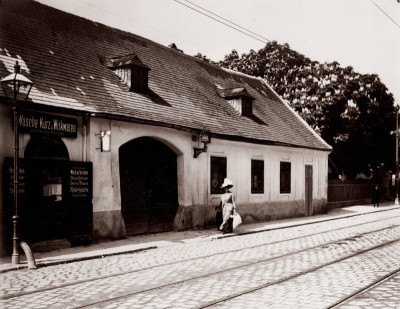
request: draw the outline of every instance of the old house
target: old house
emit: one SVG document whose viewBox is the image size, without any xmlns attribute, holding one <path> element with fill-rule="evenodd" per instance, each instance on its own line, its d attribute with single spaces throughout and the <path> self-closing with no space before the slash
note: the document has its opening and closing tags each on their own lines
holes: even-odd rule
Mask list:
<svg viewBox="0 0 400 309">
<path fill-rule="evenodd" d="M 130 234 L 202 228 L 213 225 L 216 206 L 220 199 L 220 186 L 225 176 L 233 181 L 239 212 L 246 223 L 325 213 L 327 209 L 327 189 L 328 155 L 331 149 L 274 91 L 264 80 L 221 68 L 185 54 L 176 48 L 163 46 L 150 40 L 69 14 L 29 0 L 1 2 L 0 79 L 12 74 L 17 60 L 21 73 L 34 83 L 27 100 L 14 102 L 0 89 L 0 187 L 1 253 L 5 252 L 12 238 L 14 133 L 13 128 L 13 106 L 18 105 L 19 151 L 19 203 L 18 207 L 20 238 L 30 242 L 63 239 L 72 241 L 114 239 Z"/>
</svg>

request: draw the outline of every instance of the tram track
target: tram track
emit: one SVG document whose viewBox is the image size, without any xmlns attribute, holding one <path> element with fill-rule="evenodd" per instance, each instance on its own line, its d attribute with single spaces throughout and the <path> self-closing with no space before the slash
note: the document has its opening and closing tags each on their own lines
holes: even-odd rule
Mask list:
<svg viewBox="0 0 400 309">
<path fill-rule="evenodd" d="M 400 275 L 400 267 L 377 279 L 370 284 L 340 299 L 335 303 L 326 308 L 327 309 L 337 309 L 346 304 L 353 299 L 354 299 L 373 289 L 374 287 L 378 286 L 384 282 L 398 275 Z"/>
<path fill-rule="evenodd" d="M 141 272 L 146 270 L 168 266 L 175 264 L 197 260 L 211 258 L 220 255 L 259 248 L 265 246 L 271 246 L 278 243 L 282 244 L 306 238 L 314 235 L 314 233 L 283 240 L 255 245 L 226 252 L 226 251 L 198 257 L 186 259 L 160 265 L 152 266 L 142 269 L 138 269 L 119 273 L 80 280 L 59 285 L 54 285 L 28 292 L 18 293 L 0 297 L 0 299 L 5 300 L 27 295 L 64 288 L 98 280 L 102 280 L 125 275 L 136 272 Z M 352 234 L 351 236 L 340 239 L 336 239 L 330 242 L 326 242 L 299 250 L 295 250 L 286 254 L 280 255 L 274 257 L 256 261 L 256 262 L 247 263 L 239 267 L 245 267 L 253 264 L 266 262 L 296 254 L 309 250 L 312 250 L 321 247 L 328 246 L 335 243 L 339 243 L 345 241 L 349 241 L 362 235 L 366 235 L 375 233 L 400 226 L 399 224 L 392 224 L 390 226 L 368 232 L 361 232 Z M 320 234 L 332 233 L 344 229 L 352 229 L 358 228 L 361 226 L 367 226 L 373 223 L 394 220 L 399 217 L 399 216 L 381 220 L 375 220 L 350 226 L 342 227 L 322 232 Z M 201 276 L 194 277 L 187 280 L 178 281 L 170 284 L 182 283 L 186 281 L 193 280 L 207 276 L 232 270 L 237 268 L 237 265 L 230 269 L 226 269 Z M 162 285 L 151 289 L 138 291 L 137 293 L 145 292 L 153 289 L 162 288 Z"/>
<path fill-rule="evenodd" d="M 207 303 L 193 308 L 197 309 L 210 307 L 219 303 L 227 301 L 245 294 L 252 293 L 255 291 L 266 288 L 270 286 L 280 284 L 284 282 L 303 275 L 317 271 L 328 266 L 345 260 L 389 245 L 400 241 L 399 237 L 395 238 L 395 239 L 363 250 L 359 250 L 355 252 L 330 261 L 297 273 L 293 275 L 287 276 L 275 281 L 265 283 L 245 290 Z M 122 300 L 142 293 L 146 293 L 152 291 L 156 292 L 161 289 L 183 284 L 192 281 L 196 281 L 200 279 L 232 271 L 244 267 L 248 267 L 251 265 L 269 262 L 297 254 L 303 251 L 309 251 L 329 245 L 325 244 L 323 245 L 317 246 L 284 255 L 251 263 L 237 267 L 222 270 L 211 274 L 207 274 L 184 280 L 159 286 L 149 289 L 132 293 L 127 293 L 123 295 L 119 295 L 111 299 L 101 300 L 100 301 L 75 307 L 73 308 L 99 308 L 96 306 L 103 306 L 117 300 Z M 379 230 L 381 231 L 394 228 L 395 227 L 390 227 Z M 343 239 L 342 241 L 349 240 L 353 240 L 353 237 L 347 239 Z M 333 242 L 330 244 L 334 244 L 338 242 Z M 372 234 L 379 231 L 369 233 Z"/>
<path fill-rule="evenodd" d="M 277 244 L 282 244 L 291 242 L 309 237 L 313 237 L 316 233 L 311 233 L 297 237 L 294 237 L 287 239 L 264 243 L 237 249 L 210 254 L 193 258 L 183 259 L 168 263 L 151 266 L 145 268 L 126 271 L 90 278 L 69 282 L 62 284 L 53 285 L 26 292 L 12 294 L 4 296 L 0 296 L 0 300 L 5 300 L 31 294 L 39 293 L 72 286 L 98 280 L 102 280 L 144 271 L 167 266 L 171 266 L 175 264 L 210 258 L 231 253 L 254 249 Z M 242 267 L 262 262 L 270 261 L 275 259 L 282 258 L 287 256 L 314 249 L 345 241 L 349 241 L 362 235 L 366 235 L 389 229 L 391 228 L 400 227 L 400 224 L 392 224 L 386 227 L 368 232 L 363 231 L 355 233 L 350 236 L 319 244 L 314 246 L 310 246 L 300 250 L 295 250 L 286 254 L 280 255 L 250 263 L 244 264 Z M 331 233 L 347 229 L 356 229 L 362 226 L 367 226 L 374 223 L 386 221 L 396 221 L 396 218 L 400 218 L 400 216 L 396 216 L 390 218 L 370 221 L 349 226 L 332 229 L 319 233 L 319 235 Z M 231 270 L 237 268 L 236 267 L 231 269 L 225 269 L 221 271 L 208 274 L 205 276 Z M 203 277 L 202 276 L 176 282 L 179 283 Z M 146 290 L 137 292 L 145 292 Z M 163 286 L 158 286 L 158 288 Z"/>
<path fill-rule="evenodd" d="M 306 271 L 271 282 L 261 285 L 255 288 L 253 288 L 219 299 L 215 300 L 204 305 L 199 306 L 192 309 L 199 309 L 208 308 L 213 306 L 233 299 L 244 295 L 252 293 L 256 291 L 280 284 L 298 277 L 315 272 L 326 267 L 366 253 L 395 243 L 400 241 L 400 237 L 396 239 L 383 244 L 379 245 L 373 247 L 338 259 L 334 261 L 322 264 L 316 267 L 310 269 Z M 345 303 L 351 299 L 360 295 L 364 293 L 368 290 L 379 284 L 384 281 L 393 276 L 400 273 L 400 268 L 399 268 L 379 278 L 372 283 L 353 293 L 339 300 L 335 304 L 327 306 L 327 309 L 331 309 L 338 308 Z"/>
</svg>

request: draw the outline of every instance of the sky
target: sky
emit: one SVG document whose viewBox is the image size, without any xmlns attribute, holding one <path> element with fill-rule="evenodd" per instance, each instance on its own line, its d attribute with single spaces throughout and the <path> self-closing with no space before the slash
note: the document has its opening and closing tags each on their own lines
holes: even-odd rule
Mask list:
<svg viewBox="0 0 400 309">
<path fill-rule="evenodd" d="M 221 60 L 235 48 L 240 54 L 247 53 L 252 49 L 256 51 L 264 47 L 266 42 L 275 40 L 280 44 L 288 44 L 294 50 L 313 60 L 323 63 L 336 61 L 343 67 L 352 66 L 356 72 L 363 74 L 377 74 L 395 98 L 395 104 L 400 105 L 400 3 L 396 0 L 219 0 L 61 0 L 36 0 L 42 3 L 79 16 L 139 35 L 166 46 L 175 43 L 185 54 L 192 55 L 200 53 L 215 61 Z M 202 11 L 192 3 L 263 37 L 260 41 L 222 24 L 187 7 Z"/>
</svg>

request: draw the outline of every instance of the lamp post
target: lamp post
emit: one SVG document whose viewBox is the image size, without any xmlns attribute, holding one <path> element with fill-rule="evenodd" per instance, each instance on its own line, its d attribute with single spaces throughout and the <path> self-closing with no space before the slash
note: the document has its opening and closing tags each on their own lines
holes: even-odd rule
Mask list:
<svg viewBox="0 0 400 309">
<path fill-rule="evenodd" d="M 14 194 L 14 214 L 12 218 L 13 224 L 13 243 L 12 264 L 19 264 L 20 262 L 18 249 L 19 241 L 17 225 L 19 220 L 18 213 L 18 170 L 19 146 L 18 113 L 19 101 L 26 101 L 33 84 L 34 83 L 20 73 L 20 67 L 17 60 L 14 69 L 14 73 L 11 74 L 4 78 L 0 81 L 7 100 L 12 100 L 14 116 L 14 176 L 13 174 L 14 180 L 13 186 Z"/>
</svg>

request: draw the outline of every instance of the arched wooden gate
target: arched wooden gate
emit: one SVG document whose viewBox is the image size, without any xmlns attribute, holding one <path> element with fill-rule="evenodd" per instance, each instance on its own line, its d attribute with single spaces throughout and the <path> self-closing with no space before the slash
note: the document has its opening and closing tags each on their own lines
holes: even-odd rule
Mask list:
<svg viewBox="0 0 400 309">
<path fill-rule="evenodd" d="M 143 137 L 131 141 L 121 146 L 119 150 L 119 160 L 121 192 L 121 208 L 122 214 L 125 224 L 127 234 L 133 234 L 155 232 L 170 231 L 172 228 L 178 205 L 177 174 L 177 156 L 174 151 L 164 144 L 157 140 L 147 137 Z"/>
</svg>

